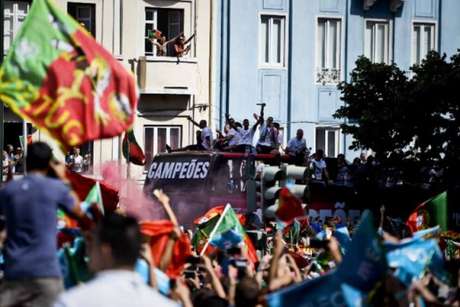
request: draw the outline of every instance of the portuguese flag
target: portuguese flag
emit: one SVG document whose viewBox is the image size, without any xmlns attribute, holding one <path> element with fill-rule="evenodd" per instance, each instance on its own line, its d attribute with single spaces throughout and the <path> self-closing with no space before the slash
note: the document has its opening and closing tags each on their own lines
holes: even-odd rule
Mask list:
<svg viewBox="0 0 460 307">
<path fill-rule="evenodd" d="M 439 225 L 442 231 L 447 231 L 448 218 L 447 214 L 447 192 L 445 191 L 419 205 L 409 217 L 406 224 L 412 232 L 416 232 L 425 229 Z"/>
<path fill-rule="evenodd" d="M 141 148 L 138 144 L 133 131 L 132 129 L 125 133 L 122 144 L 122 150 L 124 158 L 129 162 L 130 162 L 137 165 L 145 165 L 146 161 L 145 160 L 145 156 Z"/>
<path fill-rule="evenodd" d="M 250 239 L 240 221 L 237 215 L 229 203 L 227 204 L 220 215 L 211 232 L 207 238 L 207 242 L 200 253 L 201 255 L 205 254 L 209 245 L 210 244 L 220 248 L 230 247 L 241 242 L 243 243 L 243 247 L 249 260 L 254 263 L 258 261 L 257 253 Z"/>
<path fill-rule="evenodd" d="M 48 133 L 64 147 L 76 146 L 91 140 L 118 136 L 133 124 L 137 103 L 137 90 L 133 76 L 81 26 L 63 11 L 52 0 L 34 0 L 31 9 L 15 39 L 0 70 L 0 100 L 21 117 Z"/>
</svg>

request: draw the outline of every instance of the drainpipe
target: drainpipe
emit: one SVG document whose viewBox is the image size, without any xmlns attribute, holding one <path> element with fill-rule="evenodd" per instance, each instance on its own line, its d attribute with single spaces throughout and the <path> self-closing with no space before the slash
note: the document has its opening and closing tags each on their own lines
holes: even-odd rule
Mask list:
<svg viewBox="0 0 460 307">
<path fill-rule="evenodd" d="M 288 86 L 287 113 L 287 140 L 291 140 L 291 120 L 292 98 L 292 47 L 293 15 L 293 11 L 292 7 L 294 2 L 291 0 L 289 2 L 289 10 L 288 15 L 289 21 L 288 32 L 289 30 L 288 37 L 288 81 L 287 88 Z"/>
<path fill-rule="evenodd" d="M 215 79 L 214 77 L 213 68 L 214 68 L 213 63 L 215 53 L 214 52 L 214 20 L 215 16 L 214 11 L 214 4 L 213 6 L 214 1 L 210 1 L 210 16 L 209 47 L 209 59 L 208 66 L 209 64 L 208 75 L 208 98 L 209 116 L 209 120 L 208 122 L 210 127 L 214 128 L 215 111 L 214 100 L 214 85 L 213 83 Z"/>
<path fill-rule="evenodd" d="M 220 52 L 220 61 L 219 68 L 220 66 L 219 77 L 219 128 L 222 129 L 222 122 L 223 102 L 224 98 L 223 94 L 224 82 L 223 84 L 224 73 L 223 75 L 224 67 L 224 52 L 223 54 L 224 46 L 224 0 L 221 0 L 220 3 Z"/>
<path fill-rule="evenodd" d="M 438 36 L 437 34 L 438 40 L 438 44 L 437 48 L 439 53 L 441 54 L 442 52 L 441 48 L 442 34 L 442 0 L 438 0 L 438 27 L 437 25 L 438 31 Z"/>
<path fill-rule="evenodd" d="M 231 29 L 230 25 L 231 23 L 231 0 L 228 0 L 227 11 L 227 36 L 226 57 L 226 113 L 228 114 L 230 110 L 229 109 L 229 99 L 230 79 L 230 43 L 231 37 L 230 33 Z"/>
<path fill-rule="evenodd" d="M 345 57 L 344 64 L 344 78 L 346 82 L 348 79 L 348 32 L 349 12 L 349 0 L 346 0 L 345 15 L 345 25 L 344 50 L 344 59 Z M 343 153 L 346 157 L 347 144 L 346 143 L 346 136 L 347 135 L 343 134 Z M 344 124 L 346 124 L 347 120 L 344 120 Z"/>
</svg>

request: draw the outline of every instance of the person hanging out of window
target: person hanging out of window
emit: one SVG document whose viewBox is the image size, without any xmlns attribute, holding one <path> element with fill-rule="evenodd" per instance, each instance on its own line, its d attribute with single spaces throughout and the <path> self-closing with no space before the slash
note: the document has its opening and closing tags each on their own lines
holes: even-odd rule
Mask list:
<svg viewBox="0 0 460 307">
<path fill-rule="evenodd" d="M 184 34 L 182 33 L 175 39 L 174 43 L 174 47 L 175 53 L 179 63 L 179 59 L 184 56 L 188 54 L 188 53 L 191 49 L 191 45 L 189 44 L 194 37 L 195 37 L 195 33 L 187 39 L 186 39 Z"/>
<path fill-rule="evenodd" d="M 155 32 L 151 32 L 151 34 L 149 37 L 149 39 L 156 48 L 156 55 L 159 56 L 167 56 L 167 47 L 170 43 L 174 42 L 179 38 L 181 34 L 172 38 L 172 39 L 168 40 L 164 34 L 163 36 L 161 31 L 155 30 Z"/>
</svg>

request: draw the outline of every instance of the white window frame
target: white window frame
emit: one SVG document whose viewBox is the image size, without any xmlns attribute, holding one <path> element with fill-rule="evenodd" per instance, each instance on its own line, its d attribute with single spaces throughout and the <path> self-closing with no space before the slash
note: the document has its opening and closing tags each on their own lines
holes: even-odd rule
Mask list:
<svg viewBox="0 0 460 307">
<path fill-rule="evenodd" d="M 328 144 L 328 136 L 330 131 L 334 132 L 335 138 L 335 144 L 334 157 L 338 157 L 337 156 L 340 152 L 340 140 L 341 130 L 339 127 L 329 126 L 316 126 L 314 135 L 315 137 L 315 150 L 318 150 L 317 145 L 317 129 L 324 129 L 324 136 L 325 140 L 324 147 L 324 153 L 325 157 L 330 157 L 328 154 L 329 145 Z"/>
<path fill-rule="evenodd" d="M 180 148 L 182 145 L 182 125 L 153 125 L 147 124 L 143 126 L 144 151 L 146 148 L 145 149 L 146 135 L 146 129 L 153 129 L 153 138 L 154 142 L 153 143 L 153 156 L 157 155 L 158 153 L 158 129 L 162 128 L 166 128 L 166 144 L 170 145 L 171 141 L 170 135 L 171 129 L 178 129 L 179 131 L 179 137 L 178 135 L 179 142 L 178 147 Z"/>
<path fill-rule="evenodd" d="M 259 68 L 286 68 L 288 42 L 287 33 L 288 15 L 283 13 L 265 12 L 260 12 L 258 20 L 258 38 L 258 58 Z M 271 36 L 273 25 L 273 19 L 280 19 L 281 21 L 280 55 L 281 61 L 280 63 L 275 62 L 273 58 L 273 52 L 271 51 L 274 46 L 272 46 L 272 41 Z M 262 46 L 262 17 L 268 17 L 269 21 L 268 31 L 269 37 L 269 62 L 265 62 L 262 52 L 266 46 Z"/>
<path fill-rule="evenodd" d="M 153 29 L 157 29 L 158 13 L 158 12 L 157 8 L 149 7 L 145 7 L 144 11 L 143 36 L 144 41 L 143 54 L 148 57 L 148 56 L 152 56 L 156 57 L 156 47 L 152 42 L 152 54 L 147 54 L 146 51 L 146 45 L 145 40 L 149 38 L 145 35 L 145 29 L 147 24 L 151 24 L 153 25 Z M 152 11 L 153 11 L 153 20 L 147 20 L 147 10 Z"/>
<path fill-rule="evenodd" d="M 339 15 L 320 15 L 316 16 L 315 23 L 316 21 L 315 28 L 316 26 L 315 35 L 315 66 L 314 75 L 315 83 L 324 85 L 329 84 L 336 84 L 343 79 L 342 72 L 343 74 L 342 65 L 343 60 L 342 57 L 343 42 L 344 36 L 343 17 Z M 339 21 L 338 37 L 336 43 L 338 47 L 335 57 L 336 56 L 337 67 L 333 68 L 326 64 L 325 68 L 320 67 L 321 59 L 321 55 L 319 51 L 320 42 L 319 27 L 319 23 L 321 19 L 326 19 L 327 21 L 334 20 Z M 320 81 L 318 77 L 319 74 L 331 74 L 335 72 L 337 75 L 337 80 L 333 81 L 330 77 L 327 77 L 325 81 Z M 329 50 L 329 41 L 326 33 L 326 63 L 330 63 L 332 62 L 331 58 L 328 54 L 327 50 Z"/>
<path fill-rule="evenodd" d="M 22 23 L 18 21 L 22 18 L 22 22 L 25 19 L 30 9 L 30 5 L 31 4 L 26 1 L 8 1 L 0 0 L 5 2 L 4 5 L 4 12 L 1 13 L 4 14 L 4 25 L 5 25 L 7 17 L 9 17 L 10 16 L 5 16 L 6 10 L 6 5 L 10 3 L 12 4 L 12 8 L 11 17 L 12 28 L 11 33 L 7 32 L 11 29 L 6 29 L 6 26 L 4 29 L 4 33 L 2 38 L 1 39 L 5 40 L 6 35 L 9 34 L 10 36 L 10 41 L 9 46 L 11 47 L 13 43 L 14 39 L 18 32 L 20 28 Z M 19 11 L 19 3 L 26 4 L 27 6 L 26 13 L 22 15 Z M 6 49 L 6 45 L 4 43 L 4 55 L 5 57 L 9 49 Z"/>
<path fill-rule="evenodd" d="M 368 18 L 364 20 L 364 31 L 363 38 L 364 36 L 363 43 L 364 41 L 363 50 L 363 54 L 368 58 L 374 63 L 380 63 L 375 61 L 375 58 L 372 58 L 372 54 L 370 55 L 366 54 L 367 44 L 372 42 L 368 42 L 366 34 L 367 28 L 368 23 L 373 23 L 373 27 L 371 35 L 375 37 L 376 24 L 387 24 L 386 33 L 386 39 L 385 37 L 387 47 L 386 50 L 386 55 L 384 56 L 385 60 L 381 63 L 390 64 L 391 64 L 393 60 L 393 52 L 392 48 L 393 40 L 392 41 L 393 33 L 393 22 L 388 19 L 382 19 Z M 369 46 L 374 49 L 373 51 L 374 55 L 376 46 L 374 43 L 374 46 Z"/>
<path fill-rule="evenodd" d="M 166 9 L 172 10 L 183 11 L 182 15 L 183 17 L 183 30 L 185 34 L 187 39 L 193 34 L 187 36 L 186 31 L 186 23 L 185 25 L 187 9 L 182 7 L 167 7 L 167 8 L 151 6 L 143 6 L 144 11 L 143 12 L 144 16 L 142 28 L 143 32 L 142 40 L 142 55 L 151 60 L 158 60 L 171 62 L 175 62 L 178 60 L 173 56 L 157 56 L 157 49 L 154 43 L 153 45 L 153 50 L 152 54 L 146 54 L 145 41 L 148 38 L 145 35 L 145 30 L 146 24 L 152 24 L 154 29 L 158 29 L 158 16 L 159 10 Z M 181 59 L 185 60 L 189 60 L 194 57 L 194 55 L 196 52 L 196 47 L 195 40 L 196 42 L 196 37 L 190 41 L 189 44 L 191 46 L 191 50 L 188 54 L 183 56 Z M 146 18 L 146 13 L 147 9 L 153 11 L 153 21 L 149 21 Z M 193 29 L 192 24 L 189 28 Z M 168 23 L 168 27 L 170 26 Z"/>
<path fill-rule="evenodd" d="M 427 50 L 427 53 L 430 51 L 437 51 L 438 43 L 438 26 L 437 22 L 433 21 L 421 20 L 413 20 L 412 24 L 411 33 L 411 65 L 413 65 L 417 64 L 416 61 L 416 42 L 415 27 L 417 26 L 430 27 L 432 28 L 431 39 L 433 47 L 429 50 Z M 421 57 L 421 61 L 426 58 L 426 54 Z"/>
</svg>

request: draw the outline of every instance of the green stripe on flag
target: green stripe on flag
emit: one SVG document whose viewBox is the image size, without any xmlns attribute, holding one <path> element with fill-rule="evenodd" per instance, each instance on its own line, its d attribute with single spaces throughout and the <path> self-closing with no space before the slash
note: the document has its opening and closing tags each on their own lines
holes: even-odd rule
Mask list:
<svg viewBox="0 0 460 307">
<path fill-rule="evenodd" d="M 38 97 L 38 92 L 47 74 L 50 64 L 54 61 L 64 52 L 69 51 L 72 47 L 72 40 L 71 35 L 79 26 L 77 22 L 71 18 L 51 1 L 43 0 L 34 0 L 29 12 L 12 45 L 9 49 L 0 73 L 0 97 L 11 107 L 20 109 L 26 107 Z"/>
</svg>

